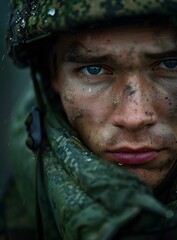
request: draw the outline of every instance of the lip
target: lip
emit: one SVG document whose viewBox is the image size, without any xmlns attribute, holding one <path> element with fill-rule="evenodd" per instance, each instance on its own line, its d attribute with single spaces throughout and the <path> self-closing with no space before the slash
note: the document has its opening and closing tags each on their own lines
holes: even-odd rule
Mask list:
<svg viewBox="0 0 177 240">
<path fill-rule="evenodd" d="M 125 147 L 123 148 L 121 148 L 115 151 L 107 151 L 106 154 L 107 158 L 111 160 L 120 164 L 131 165 L 145 164 L 154 160 L 160 154 L 160 150 L 149 148 L 141 148 L 133 149 Z"/>
</svg>

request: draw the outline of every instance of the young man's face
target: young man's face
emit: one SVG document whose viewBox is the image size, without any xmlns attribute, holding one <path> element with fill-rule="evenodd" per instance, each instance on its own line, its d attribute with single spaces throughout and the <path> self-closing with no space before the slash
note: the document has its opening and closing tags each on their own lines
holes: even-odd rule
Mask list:
<svg viewBox="0 0 177 240">
<path fill-rule="evenodd" d="M 159 185 L 173 166 L 176 160 L 177 152 L 177 42 L 175 30 L 168 28 L 164 29 L 160 29 L 156 27 L 138 27 L 134 28 L 130 27 L 123 28 L 114 28 L 106 30 L 63 36 L 59 41 L 58 46 L 58 70 L 57 77 L 53 82 L 53 87 L 60 97 L 70 123 L 79 134 L 82 140 L 88 148 L 96 154 L 109 161 L 112 161 L 132 172 L 141 178 L 153 188 Z"/>
</svg>

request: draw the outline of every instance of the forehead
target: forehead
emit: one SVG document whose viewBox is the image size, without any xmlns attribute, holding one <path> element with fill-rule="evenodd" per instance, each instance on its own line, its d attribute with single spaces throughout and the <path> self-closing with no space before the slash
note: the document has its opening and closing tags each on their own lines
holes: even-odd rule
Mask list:
<svg viewBox="0 0 177 240">
<path fill-rule="evenodd" d="M 114 48 L 119 50 L 123 47 L 131 47 L 131 45 L 142 50 L 145 48 L 150 51 L 156 49 L 156 51 L 161 50 L 168 50 L 176 46 L 177 38 L 177 32 L 175 27 L 169 26 L 162 27 L 156 26 L 148 26 L 144 27 L 140 26 L 125 26 L 123 27 L 114 27 L 106 29 L 96 29 L 91 31 L 87 31 L 79 32 L 72 34 L 66 34 L 61 37 L 59 41 L 60 50 L 65 51 L 66 54 L 75 53 L 79 52 L 82 53 L 87 52 L 87 53 L 95 51 L 95 49 L 102 51 L 108 51 Z"/>
</svg>

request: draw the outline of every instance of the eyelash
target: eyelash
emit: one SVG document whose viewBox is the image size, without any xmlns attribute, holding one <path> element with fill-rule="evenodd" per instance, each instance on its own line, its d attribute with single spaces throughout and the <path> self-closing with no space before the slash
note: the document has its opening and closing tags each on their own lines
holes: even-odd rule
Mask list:
<svg viewBox="0 0 177 240">
<path fill-rule="evenodd" d="M 156 67 L 153 67 L 153 70 L 162 70 L 168 72 L 173 72 L 177 71 L 177 59 L 167 59 L 165 60 L 157 62 L 159 63 L 154 66 Z M 165 67 L 165 63 L 168 63 L 173 65 L 173 64 L 175 65 L 170 67 L 166 66 Z M 160 65 L 164 65 L 164 66 L 160 66 Z"/>
<path fill-rule="evenodd" d="M 101 77 L 101 75 L 112 75 L 113 73 L 113 71 L 109 68 L 106 66 L 99 64 L 91 64 L 93 65 L 89 65 L 78 68 L 77 71 L 78 72 L 83 75 L 89 77 Z M 173 72 L 177 72 L 177 60 L 176 58 L 174 59 L 166 59 L 155 64 L 155 66 L 151 69 L 157 71 Z M 170 64 L 171 66 L 172 67 L 165 66 L 165 64 Z M 89 67 L 92 72 L 92 73 L 88 71 Z"/>
<path fill-rule="evenodd" d="M 90 65 L 79 68 L 78 71 L 79 72 L 82 74 L 89 76 L 99 76 L 103 74 L 112 74 L 112 71 L 107 69 L 109 68 L 102 65 L 96 64 L 94 65 Z M 89 67 L 90 69 L 90 74 L 89 71 Z"/>
</svg>

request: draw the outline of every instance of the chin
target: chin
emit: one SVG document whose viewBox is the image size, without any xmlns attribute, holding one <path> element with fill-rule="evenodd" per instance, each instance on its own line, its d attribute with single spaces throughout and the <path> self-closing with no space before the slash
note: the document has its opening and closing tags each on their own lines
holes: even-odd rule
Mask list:
<svg viewBox="0 0 177 240">
<path fill-rule="evenodd" d="M 159 176 L 155 170 L 155 172 L 152 170 L 143 169 L 139 168 L 135 168 L 126 166 L 122 166 L 130 172 L 134 174 L 146 183 L 150 188 L 154 189 L 160 185 L 160 184 L 164 179 L 164 178 L 161 173 Z"/>
</svg>

